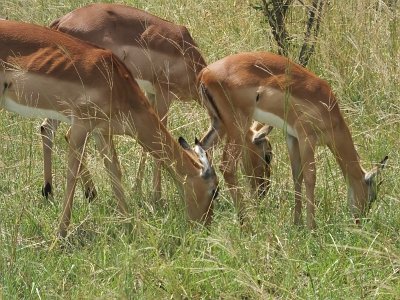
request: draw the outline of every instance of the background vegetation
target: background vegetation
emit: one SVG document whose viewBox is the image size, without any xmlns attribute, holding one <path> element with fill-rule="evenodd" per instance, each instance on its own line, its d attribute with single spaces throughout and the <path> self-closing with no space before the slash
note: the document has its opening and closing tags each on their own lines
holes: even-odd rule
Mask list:
<svg viewBox="0 0 400 300">
<path fill-rule="evenodd" d="M 175 187 L 164 174 L 164 207 L 156 207 L 148 201 L 151 191 L 151 164 L 147 170 L 142 193 L 133 189 L 140 151 L 136 141 L 118 137 L 118 148 L 124 172 L 124 181 L 132 211 L 133 233 L 126 233 L 122 221 L 117 218 L 108 179 L 97 154 L 91 146 L 89 165 L 94 174 L 99 196 L 91 205 L 86 202 L 78 186 L 69 241 L 64 249 L 54 243 L 65 179 L 65 144 L 62 134 L 66 125 L 58 133 L 55 151 L 55 196 L 52 202 L 41 198 L 42 170 L 41 141 L 38 128 L 40 120 L 28 120 L 2 110 L 0 115 L 0 299 L 34 298 L 43 299 L 65 298 L 200 299 L 398 299 L 400 294 L 400 184 L 399 178 L 400 88 L 400 9 L 398 1 L 368 0 L 339 1 L 331 0 L 325 8 L 318 43 L 308 67 L 331 84 L 340 101 L 364 166 L 368 169 L 388 153 L 390 159 L 378 200 L 362 226 L 354 226 L 346 201 L 347 189 L 339 169 L 327 149 L 318 149 L 318 178 L 316 194 L 318 200 L 317 221 L 318 228 L 313 234 L 292 225 L 293 191 L 289 164 L 283 136 L 279 130 L 274 130 L 270 136 L 274 151 L 272 186 L 265 198 L 259 201 L 248 197 L 256 216 L 253 221 L 254 233 L 240 232 L 232 203 L 222 181 L 222 192 L 216 204 L 215 219 L 209 230 L 189 227 L 184 217 L 182 204 Z M 275 43 L 261 12 L 251 8 L 258 1 L 214 0 L 193 1 L 181 0 L 133 0 L 124 2 L 188 27 L 209 63 L 236 52 L 263 50 L 278 52 Z M 0 16 L 44 25 L 75 8 L 91 2 L 80 0 L 1 0 Z M 174 136 L 182 135 L 191 140 L 206 130 L 209 119 L 202 109 L 192 104 L 176 103 L 171 110 L 170 129 Z M 300 1 L 294 1 L 295 6 L 288 15 L 288 29 L 293 36 L 292 46 L 301 45 L 306 21 L 305 8 Z M 242 178 L 243 188 L 247 192 L 246 178 Z"/>
</svg>

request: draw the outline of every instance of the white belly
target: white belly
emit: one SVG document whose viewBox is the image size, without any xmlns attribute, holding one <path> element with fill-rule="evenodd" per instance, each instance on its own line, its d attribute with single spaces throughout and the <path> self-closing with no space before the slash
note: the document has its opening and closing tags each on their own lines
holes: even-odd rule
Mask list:
<svg viewBox="0 0 400 300">
<path fill-rule="evenodd" d="M 286 122 L 281 118 L 272 113 L 266 112 L 258 108 L 256 108 L 253 115 L 254 120 L 263 123 L 285 130 L 288 134 L 297 138 L 298 138 L 297 132 Z"/>
<path fill-rule="evenodd" d="M 5 110 L 16 113 L 24 117 L 33 118 L 49 118 L 58 120 L 67 123 L 71 123 L 71 119 L 64 115 L 59 112 L 51 110 L 46 109 L 42 109 L 34 107 L 25 106 L 18 103 L 9 97 L 5 95 L 1 102 L 2 106 Z"/>
</svg>

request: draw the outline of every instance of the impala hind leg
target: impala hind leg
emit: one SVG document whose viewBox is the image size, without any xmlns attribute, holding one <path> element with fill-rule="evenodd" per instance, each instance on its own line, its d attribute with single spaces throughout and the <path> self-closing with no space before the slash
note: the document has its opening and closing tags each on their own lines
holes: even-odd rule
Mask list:
<svg viewBox="0 0 400 300">
<path fill-rule="evenodd" d="M 43 122 L 40 127 L 41 136 L 42 140 L 43 153 L 44 175 L 44 184 L 42 188 L 42 195 L 47 198 L 52 194 L 52 187 L 53 189 L 52 182 L 52 152 L 54 136 L 57 129 L 60 123 L 60 121 L 52 119 L 48 119 L 46 118 Z"/>
<path fill-rule="evenodd" d="M 103 159 L 106 169 L 111 180 L 112 189 L 117 200 L 119 212 L 124 216 L 128 216 L 128 208 L 124 192 L 122 185 L 122 174 L 119 161 L 117 155 L 113 141 L 112 136 L 106 135 L 102 135 L 98 133 L 93 134 L 95 139 L 98 149 Z"/>
<path fill-rule="evenodd" d="M 292 176 L 294 184 L 294 188 L 295 192 L 294 196 L 295 200 L 294 217 L 294 225 L 302 225 L 302 187 L 303 177 L 302 166 L 299 147 L 298 139 L 290 135 L 287 135 L 286 140 L 290 161 Z"/>
<path fill-rule="evenodd" d="M 86 165 L 85 159 L 86 155 L 84 152 L 82 159 L 81 160 L 81 164 L 79 176 L 81 180 L 81 182 L 83 186 L 85 198 L 90 202 L 92 202 L 97 196 L 97 192 L 91 175 Z M 69 128 L 65 136 L 66 141 L 69 142 L 71 128 Z"/>
<path fill-rule="evenodd" d="M 74 124 L 71 128 L 69 138 L 68 164 L 67 169 L 67 181 L 65 194 L 64 198 L 63 207 L 58 232 L 60 237 L 66 237 L 68 227 L 70 223 L 73 203 L 73 199 L 76 185 L 77 177 L 80 171 L 81 164 L 88 135 L 87 131 L 83 125 Z"/>
</svg>

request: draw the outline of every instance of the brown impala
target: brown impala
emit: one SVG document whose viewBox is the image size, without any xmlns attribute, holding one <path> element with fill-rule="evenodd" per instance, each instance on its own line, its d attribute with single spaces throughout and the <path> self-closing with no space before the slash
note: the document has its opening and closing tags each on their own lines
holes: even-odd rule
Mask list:
<svg viewBox="0 0 400 300">
<path fill-rule="evenodd" d="M 59 32 L 34 25 L 9 21 L 0 21 L 0 107 L 27 117 L 47 117 L 71 124 L 69 139 L 69 148 L 67 174 L 67 183 L 59 231 L 60 236 L 65 236 L 69 224 L 77 175 L 79 171 L 87 137 L 91 132 L 96 131 L 96 141 L 104 159 L 105 165 L 110 176 L 120 212 L 125 215 L 128 211 L 121 183 L 121 172 L 112 142 L 112 134 L 125 134 L 137 138 L 140 144 L 156 158 L 160 160 L 183 189 L 189 219 L 207 222 L 211 221 L 212 207 L 212 200 L 216 193 L 217 181 L 214 170 L 210 165 L 204 151 L 199 145 L 192 151 L 184 140 L 179 138 L 184 150 L 171 136 L 160 121 L 127 68 L 111 51 L 101 49 Z"/>
<path fill-rule="evenodd" d="M 115 4 L 93 4 L 75 10 L 56 20 L 51 24 L 51 28 L 64 32 L 104 48 L 109 49 L 123 61 L 143 90 L 145 90 L 164 125 L 167 124 L 167 113 L 172 101 L 176 99 L 184 101 L 192 99 L 200 100 L 196 85 L 196 79 L 199 72 L 206 64 L 195 43 L 188 31 L 184 26 L 177 25 L 140 10 L 128 6 Z M 249 151 L 251 167 L 246 169 L 254 189 L 258 187 L 258 193 L 263 194 L 268 187 L 270 172 L 269 164 L 271 153 L 271 147 L 263 131 L 256 132 L 260 127 L 255 127 L 249 134 L 247 146 L 251 151 Z M 51 162 L 52 140 L 59 121 L 45 120 L 41 127 L 44 150 L 44 178 L 45 182 L 43 193 L 46 197 L 51 191 L 52 181 Z M 161 193 L 161 171 L 156 165 L 153 178 L 154 191 L 153 196 L 154 201 L 159 200 Z M 91 179 L 87 172 L 82 172 L 86 175 L 84 180 L 86 184 L 85 191 L 88 196 L 95 196 L 95 190 Z M 143 171 L 144 155 L 142 157 L 139 169 Z M 138 174 L 138 181 L 144 176 Z"/>
<path fill-rule="evenodd" d="M 210 113 L 214 118 L 214 127 L 202 140 L 203 145 L 209 144 L 208 137 L 216 134 L 220 136 L 227 135 L 229 141 L 225 149 L 223 159 L 225 180 L 231 187 L 231 193 L 239 212 L 242 213 L 241 193 L 237 190 L 236 167 L 236 160 L 241 151 L 240 146 L 243 136 L 254 120 L 283 129 L 286 135 L 295 189 L 295 205 L 294 220 L 295 224 L 301 224 L 301 190 L 303 179 L 305 184 L 307 204 L 307 224 L 310 229 L 315 228 L 315 215 L 314 192 L 316 177 L 316 168 L 314 158 L 314 152 L 317 144 L 327 145 L 334 155 L 348 184 L 348 199 L 350 208 L 357 222 L 367 211 L 377 195 L 376 176 L 385 165 L 387 157 L 371 171 L 367 172 L 362 168 L 348 127 L 340 111 L 338 103 L 329 85 L 311 72 L 283 57 L 269 53 L 258 53 L 243 53 L 226 57 L 206 67 L 199 76 L 200 86 Z"/>
</svg>

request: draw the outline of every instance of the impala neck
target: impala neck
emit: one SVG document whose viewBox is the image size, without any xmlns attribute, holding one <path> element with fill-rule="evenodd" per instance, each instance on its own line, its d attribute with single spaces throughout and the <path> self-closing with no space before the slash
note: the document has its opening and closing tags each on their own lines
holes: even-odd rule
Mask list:
<svg viewBox="0 0 400 300">
<path fill-rule="evenodd" d="M 153 133 L 153 136 L 147 134 L 141 130 L 138 130 L 137 135 L 139 141 L 148 149 L 151 154 L 161 161 L 170 172 L 175 173 L 180 177 L 178 179 L 181 183 L 187 175 L 192 176 L 198 176 L 201 172 L 201 165 L 196 158 L 192 156 L 181 147 L 169 133 L 163 125 L 160 123 L 155 126 Z"/>
<path fill-rule="evenodd" d="M 150 152 L 151 155 L 160 160 L 173 177 L 182 184 L 187 176 L 199 176 L 202 170 L 202 165 L 197 157 L 193 156 L 189 152 L 184 150 L 170 134 L 161 122 L 150 104 L 129 72 L 124 73 L 125 68 L 120 61 L 115 60 L 113 64 L 120 65 L 118 69 L 125 78 L 125 82 L 114 82 L 114 88 L 120 99 L 118 107 L 115 111 L 115 120 L 113 128 L 115 134 L 126 134 L 136 138 L 143 147 Z"/>
<path fill-rule="evenodd" d="M 182 148 L 169 133 L 153 111 L 137 111 L 137 107 L 124 113 L 124 133 L 128 134 L 137 139 L 142 146 L 153 156 L 159 160 L 169 172 L 179 183 L 183 183 L 187 175 L 188 176 L 199 176 L 202 170 L 202 166 L 197 157 L 193 156 Z"/>
<path fill-rule="evenodd" d="M 332 143 L 330 147 L 340 167 L 348 185 L 348 198 L 351 209 L 354 213 L 362 212 L 364 210 L 367 198 L 367 187 L 364 179 L 366 171 L 362 167 L 349 130 L 343 119 L 342 120 L 341 124 L 336 127 L 333 134 Z"/>
</svg>

